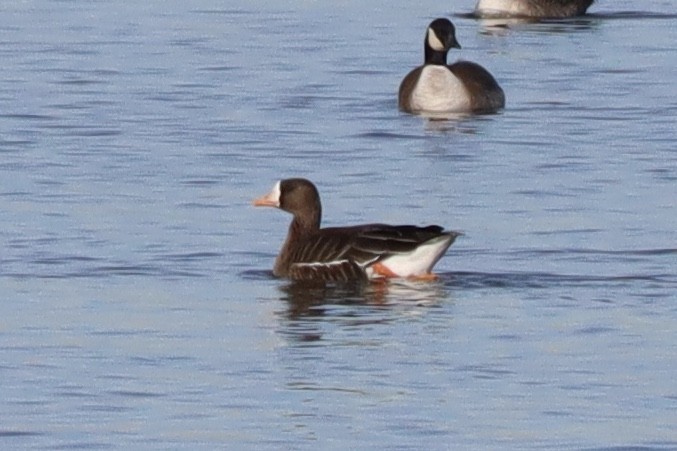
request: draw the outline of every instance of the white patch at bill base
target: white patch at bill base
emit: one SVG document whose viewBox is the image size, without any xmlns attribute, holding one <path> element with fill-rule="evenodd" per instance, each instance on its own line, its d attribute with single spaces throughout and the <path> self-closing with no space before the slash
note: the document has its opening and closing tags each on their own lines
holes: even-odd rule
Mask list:
<svg viewBox="0 0 677 451">
<path fill-rule="evenodd" d="M 281 183 L 281 181 L 278 181 L 274 186 L 270 193 L 266 196 L 269 201 L 274 202 L 277 207 L 281 206 L 280 205 L 281 187 L 280 189 Z"/>
</svg>

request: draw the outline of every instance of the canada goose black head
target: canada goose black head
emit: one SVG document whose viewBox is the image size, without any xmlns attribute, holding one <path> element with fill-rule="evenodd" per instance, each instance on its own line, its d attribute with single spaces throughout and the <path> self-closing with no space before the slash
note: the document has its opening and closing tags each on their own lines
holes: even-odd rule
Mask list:
<svg viewBox="0 0 677 451">
<path fill-rule="evenodd" d="M 424 42 L 425 56 L 425 64 L 433 64 L 446 65 L 446 60 L 447 52 L 452 48 L 460 49 L 461 47 L 456 38 L 454 25 L 447 18 L 438 18 L 431 22 L 427 29 Z"/>
</svg>

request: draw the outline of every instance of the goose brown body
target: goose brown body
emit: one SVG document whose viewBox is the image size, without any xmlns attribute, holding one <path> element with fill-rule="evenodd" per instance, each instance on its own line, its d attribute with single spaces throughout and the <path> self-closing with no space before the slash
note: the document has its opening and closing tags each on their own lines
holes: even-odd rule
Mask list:
<svg viewBox="0 0 677 451">
<path fill-rule="evenodd" d="M 459 234 L 435 225 L 424 227 L 405 225 L 369 224 L 345 227 L 320 228 L 321 214 L 320 198 L 316 188 L 309 180 L 296 178 L 283 180 L 277 183 L 271 193 L 256 200 L 254 204 L 258 206 L 272 206 L 290 212 L 293 216 L 286 239 L 276 260 L 273 271 L 275 276 L 299 280 L 344 281 L 399 277 L 429 277 L 433 267 Z"/>
</svg>

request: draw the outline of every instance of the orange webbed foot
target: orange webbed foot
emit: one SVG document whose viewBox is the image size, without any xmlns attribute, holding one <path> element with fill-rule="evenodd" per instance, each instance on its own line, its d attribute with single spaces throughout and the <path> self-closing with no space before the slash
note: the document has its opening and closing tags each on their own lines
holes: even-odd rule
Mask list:
<svg viewBox="0 0 677 451">
<path fill-rule="evenodd" d="M 384 265 L 380 263 L 376 263 L 370 267 L 372 268 L 372 269 L 374 273 L 382 277 L 387 278 L 398 278 L 399 276 Z"/>
</svg>

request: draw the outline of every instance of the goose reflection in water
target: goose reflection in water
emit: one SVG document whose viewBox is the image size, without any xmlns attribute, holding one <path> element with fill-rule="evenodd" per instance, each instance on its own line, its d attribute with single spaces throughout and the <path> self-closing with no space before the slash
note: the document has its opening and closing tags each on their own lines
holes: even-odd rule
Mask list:
<svg viewBox="0 0 677 451">
<path fill-rule="evenodd" d="M 443 281 L 425 282 L 403 280 L 398 282 L 380 283 L 331 284 L 320 282 L 293 282 L 278 287 L 282 294 L 281 299 L 287 302 L 288 306 L 285 316 L 291 319 L 303 317 L 317 317 L 328 316 L 349 318 L 353 321 L 360 318 L 369 322 L 382 322 L 383 318 L 375 317 L 373 312 L 391 308 L 433 306 L 450 296 Z"/>
<path fill-rule="evenodd" d="M 281 300 L 286 301 L 286 309 L 279 312 L 280 320 L 280 334 L 292 342 L 307 344 L 327 340 L 325 335 L 335 328 L 359 328 L 390 324 L 408 317 L 417 317 L 424 314 L 442 302 L 449 302 L 450 294 L 442 280 L 434 282 L 413 282 L 409 281 L 381 283 L 347 284 L 332 285 L 319 283 L 295 282 L 280 286 Z"/>
</svg>

